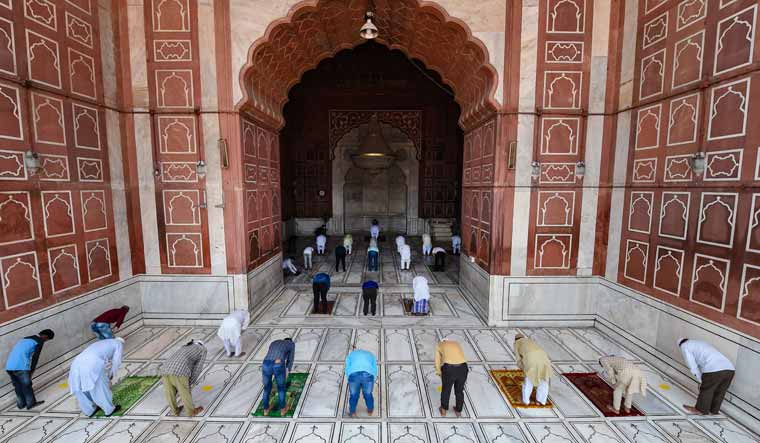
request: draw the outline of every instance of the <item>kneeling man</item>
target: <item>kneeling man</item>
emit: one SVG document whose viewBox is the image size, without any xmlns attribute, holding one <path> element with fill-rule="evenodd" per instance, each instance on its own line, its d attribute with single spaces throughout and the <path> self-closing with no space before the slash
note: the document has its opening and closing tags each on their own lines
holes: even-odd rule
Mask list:
<svg viewBox="0 0 760 443">
<path fill-rule="evenodd" d="M 621 401 L 624 395 L 625 399 L 624 409 L 626 413 L 630 413 L 632 405 L 633 395 L 638 394 L 646 397 L 646 390 L 647 386 L 646 379 L 639 367 L 633 361 L 617 356 L 607 356 L 599 358 L 599 362 L 606 374 L 606 377 L 614 387 L 612 406 L 607 406 L 608 410 L 616 414 L 620 414 Z"/>
</svg>

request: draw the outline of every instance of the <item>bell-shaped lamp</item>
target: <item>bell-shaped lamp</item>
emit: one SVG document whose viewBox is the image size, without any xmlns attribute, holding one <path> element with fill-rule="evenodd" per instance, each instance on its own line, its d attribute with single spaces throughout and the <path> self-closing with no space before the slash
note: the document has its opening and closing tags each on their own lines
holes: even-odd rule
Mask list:
<svg viewBox="0 0 760 443">
<path fill-rule="evenodd" d="M 377 38 L 379 33 L 377 28 L 373 22 L 372 19 L 374 15 L 370 10 L 365 13 L 365 21 L 364 25 L 360 28 L 360 36 L 365 39 L 369 40 Z"/>
<path fill-rule="evenodd" d="M 361 143 L 357 152 L 352 155 L 352 161 L 356 167 L 370 171 L 370 173 L 376 173 L 391 166 L 395 160 L 395 155 L 388 145 L 383 137 L 381 127 L 377 115 L 373 115 L 370 119 L 367 135 Z"/>
</svg>

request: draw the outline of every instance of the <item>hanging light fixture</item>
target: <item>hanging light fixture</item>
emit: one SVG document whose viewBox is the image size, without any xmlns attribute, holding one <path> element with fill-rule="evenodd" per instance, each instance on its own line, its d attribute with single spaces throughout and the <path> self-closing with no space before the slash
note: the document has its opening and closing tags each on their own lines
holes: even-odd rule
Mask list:
<svg viewBox="0 0 760 443">
<path fill-rule="evenodd" d="M 586 168 L 585 162 L 581 161 L 576 162 L 575 175 L 576 177 L 581 179 L 585 176 Z"/>
<path fill-rule="evenodd" d="M 204 160 L 200 159 L 196 164 L 196 173 L 199 178 L 201 178 L 205 177 L 207 170 L 206 164 Z"/>
<path fill-rule="evenodd" d="M 696 176 L 701 176 L 705 169 L 705 157 L 704 153 L 700 151 L 701 152 L 696 152 L 693 156 L 691 160 L 691 167 L 693 171 Z"/>
<path fill-rule="evenodd" d="M 374 14 L 374 6 L 372 0 L 368 1 L 368 9 L 364 17 L 365 22 L 360 31 L 360 36 L 365 39 L 370 40 L 374 39 L 378 37 L 379 33 L 378 29 L 373 22 Z"/>
<path fill-rule="evenodd" d="M 34 176 L 38 171 L 40 167 L 40 162 L 39 157 L 37 153 L 29 150 L 24 153 L 24 162 L 27 170 L 30 176 Z"/>
<path fill-rule="evenodd" d="M 539 162 L 534 160 L 531 164 L 531 177 L 534 179 L 538 179 L 540 174 L 540 164 Z"/>
<path fill-rule="evenodd" d="M 383 137 L 381 127 L 377 115 L 373 114 L 370 119 L 368 126 L 368 133 L 360 145 L 358 151 L 352 155 L 352 161 L 356 167 L 367 170 L 371 173 L 377 173 L 381 170 L 389 168 L 396 159 L 395 155 L 388 145 Z"/>
</svg>

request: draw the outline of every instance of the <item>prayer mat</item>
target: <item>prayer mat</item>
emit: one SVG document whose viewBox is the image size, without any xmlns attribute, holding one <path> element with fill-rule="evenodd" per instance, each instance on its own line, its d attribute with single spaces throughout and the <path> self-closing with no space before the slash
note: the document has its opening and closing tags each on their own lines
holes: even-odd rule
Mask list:
<svg viewBox="0 0 760 443">
<path fill-rule="evenodd" d="M 121 405 L 121 409 L 113 414 L 112 417 L 124 415 L 144 394 L 156 384 L 159 379 L 157 376 L 128 376 L 123 379 L 117 384 L 112 387 L 113 399 L 113 405 Z M 101 418 L 105 416 L 103 410 L 98 410 L 94 417 Z"/>
<path fill-rule="evenodd" d="M 554 406 L 549 398 L 546 405 L 541 405 L 536 401 L 535 390 L 532 392 L 530 405 L 524 405 L 522 402 L 522 385 L 524 378 L 524 374 L 522 370 L 517 369 L 513 370 L 491 370 L 489 371 L 493 379 L 495 380 L 501 391 L 513 407 L 518 408 L 551 408 Z"/>
<path fill-rule="evenodd" d="M 289 409 L 285 417 L 293 417 L 294 411 L 303 392 L 308 375 L 308 373 L 289 373 L 286 383 L 286 403 Z M 277 385 L 273 382 L 272 391 L 270 397 L 270 405 L 272 409 L 267 417 L 276 418 L 283 418 L 280 413 L 277 407 L 278 401 Z M 250 415 L 256 417 L 263 417 L 263 406 L 260 401 L 259 407 Z"/>
<path fill-rule="evenodd" d="M 633 405 L 630 413 L 626 413 L 622 406 L 619 414 L 613 413 L 606 408 L 612 406 L 613 396 L 613 388 L 608 385 L 604 380 L 595 373 L 564 373 L 563 375 L 584 394 L 605 417 L 620 417 L 643 416 L 645 415 Z"/>
<path fill-rule="evenodd" d="M 312 309 L 311 314 L 314 315 L 332 315 L 333 311 L 336 301 L 334 300 L 327 300 L 327 310 L 328 314 L 323 314 L 316 312 L 315 307 L 316 306 L 312 306 Z M 324 306 L 324 303 L 319 304 Z"/>
<path fill-rule="evenodd" d="M 416 316 L 426 316 L 430 313 L 423 313 L 425 314 L 419 313 L 413 313 L 411 312 L 414 304 L 414 300 L 412 299 L 403 298 L 402 300 L 404 307 L 404 311 L 405 315 Z"/>
</svg>

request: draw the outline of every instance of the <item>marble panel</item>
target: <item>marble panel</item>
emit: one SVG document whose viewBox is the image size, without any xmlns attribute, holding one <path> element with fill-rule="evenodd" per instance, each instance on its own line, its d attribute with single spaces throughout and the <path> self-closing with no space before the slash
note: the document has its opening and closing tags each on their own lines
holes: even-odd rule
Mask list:
<svg viewBox="0 0 760 443">
<path fill-rule="evenodd" d="M 433 417 L 440 417 L 440 413 L 438 409 L 441 403 L 442 381 L 440 376 L 436 374 L 434 365 L 421 365 L 420 368 L 424 385 L 424 389 L 427 397 L 429 408 L 429 414 Z M 467 401 L 466 401 L 460 416 L 465 417 L 471 417 Z M 455 397 L 452 388 L 452 392 L 449 401 L 449 407 L 453 408 Z M 469 384 L 469 374 L 467 383 Z"/>
<path fill-rule="evenodd" d="M 290 437 L 290 443 L 329 443 L 332 441 L 334 430 L 334 423 L 297 423 Z"/>
<path fill-rule="evenodd" d="M 381 439 L 380 423 L 344 423 L 343 422 L 338 440 L 339 443 L 379 443 Z"/>
<path fill-rule="evenodd" d="M 211 415 L 214 417 L 247 417 L 262 392 L 263 384 L 261 372 L 261 365 L 257 363 L 251 363 L 246 365 L 242 371 L 235 377 L 230 388 L 224 395 L 221 402 L 215 407 Z"/>
<path fill-rule="evenodd" d="M 339 399 L 344 376 L 344 369 L 343 365 L 322 364 L 316 365 L 304 395 L 304 399 L 299 414 L 300 417 L 336 417 L 338 412 Z"/>
<path fill-rule="evenodd" d="M 550 383 L 550 398 L 562 415 L 566 417 L 597 417 L 599 414 L 594 407 L 587 403 L 585 399 L 566 378 L 555 372 Z"/>
<path fill-rule="evenodd" d="M 318 348 L 323 336 L 325 332 L 325 329 L 319 328 L 304 328 L 299 331 L 297 337 L 294 338 L 295 346 L 295 361 L 312 361 Z"/>
<path fill-rule="evenodd" d="M 469 329 L 468 332 L 474 345 L 484 357 L 486 361 L 493 362 L 501 362 L 514 361 L 515 359 L 514 355 L 501 343 L 493 331 L 485 329 Z"/>
<path fill-rule="evenodd" d="M 503 344 L 505 344 L 509 351 L 514 354 L 514 339 L 516 335 L 520 333 L 520 331 L 516 329 L 496 329 L 495 332 L 498 337 L 502 340 Z"/>
<path fill-rule="evenodd" d="M 398 417 L 425 417 L 420 389 L 420 385 L 414 365 L 402 365 L 394 364 L 385 366 L 385 379 L 386 383 L 385 390 L 387 394 L 387 416 L 391 418 Z"/>
<path fill-rule="evenodd" d="M 485 438 L 488 443 L 529 443 L 530 441 L 517 423 L 481 423 L 480 426 Z"/>
<path fill-rule="evenodd" d="M 177 341 L 168 347 L 156 358 L 162 360 L 170 358 L 175 352 L 192 340 L 203 340 L 205 345 L 209 340 L 209 336 L 211 336 L 217 331 L 210 328 L 194 328 L 186 335 L 182 339 Z"/>
<path fill-rule="evenodd" d="M 277 318 L 282 314 L 284 309 L 290 305 L 294 297 L 299 297 L 298 294 L 291 290 L 287 290 L 275 298 L 274 302 L 263 311 L 260 316 L 255 319 L 255 323 L 264 319 L 269 320 Z"/>
<path fill-rule="evenodd" d="M 204 406 L 203 415 L 207 414 L 211 406 L 216 399 L 232 380 L 235 374 L 241 366 L 240 364 L 220 363 L 211 366 L 204 372 L 192 390 L 193 403 L 197 406 Z"/>
<path fill-rule="evenodd" d="M 160 333 L 139 347 L 133 352 L 126 354 L 127 358 L 134 359 L 149 359 L 153 358 L 160 353 L 165 351 L 167 347 L 176 341 L 190 330 L 190 328 L 182 327 L 170 327 Z"/>
<path fill-rule="evenodd" d="M 125 337 L 125 342 L 123 348 L 123 355 L 127 355 L 148 341 L 157 336 L 163 331 L 164 327 L 142 327 Z"/>
<path fill-rule="evenodd" d="M 553 339 L 545 330 L 539 329 L 521 329 L 522 333 L 536 342 L 540 347 L 544 349 L 552 361 L 575 361 L 576 359 L 573 355 Z"/>
<path fill-rule="evenodd" d="M 14 430 L 25 423 L 31 419 L 31 417 L 23 416 L 0 416 L 0 439 L 4 438 L 11 434 Z"/>
<path fill-rule="evenodd" d="M 480 440 L 476 431 L 472 423 L 465 422 L 457 423 L 435 423 L 434 428 L 439 442 L 452 443 L 479 443 Z"/>
<path fill-rule="evenodd" d="M 604 336 L 597 330 L 590 328 L 580 328 L 571 330 L 598 350 L 605 355 L 616 355 L 625 357 L 625 358 L 638 360 L 633 354 L 629 352 L 619 344 Z"/>
<path fill-rule="evenodd" d="M 439 329 L 439 334 L 442 339 L 447 339 L 455 341 L 459 343 L 463 351 L 468 362 L 477 361 L 481 361 L 480 357 L 471 343 L 465 331 L 466 330 Z"/>
<path fill-rule="evenodd" d="M 4 443 L 39 443 L 51 437 L 55 432 L 63 427 L 71 419 L 67 418 L 38 417 L 25 424 L 17 430 L 14 434 L 4 441 Z"/>
<path fill-rule="evenodd" d="M 344 361 L 349 352 L 352 336 L 352 329 L 346 328 L 339 329 L 327 329 L 327 336 L 320 352 L 319 359 L 321 361 Z"/>
<path fill-rule="evenodd" d="M 152 421 L 144 420 L 130 420 L 120 419 L 115 425 L 111 427 L 100 436 L 97 441 L 99 443 L 135 443 L 153 423 Z"/>
<path fill-rule="evenodd" d="M 637 395 L 634 399 L 633 405 L 648 416 L 666 416 L 679 415 L 676 409 L 654 392 L 650 381 L 649 383 L 648 390 L 648 396 L 643 396 Z M 602 370 L 601 366 L 598 363 L 590 365 L 593 371 L 601 374 Z M 571 371 L 562 371 L 566 373 Z"/>
<path fill-rule="evenodd" d="M 681 413 L 686 412 L 682 407 L 683 404 L 694 404 L 696 400 L 695 396 L 688 392 L 669 378 L 648 366 L 640 363 L 639 367 L 645 375 L 647 379 L 647 383 L 650 391 L 653 391 L 666 400 Z"/>
<path fill-rule="evenodd" d="M 289 317 L 303 317 L 311 313 L 313 302 L 313 294 L 302 292 L 303 293 L 298 293 L 293 302 L 286 310 L 284 316 Z"/>
<path fill-rule="evenodd" d="M 388 431 L 387 430 L 388 442 L 393 443 L 430 443 L 431 441 L 430 434 L 427 427 L 424 423 L 387 423 Z"/>
<path fill-rule="evenodd" d="M 252 422 L 245 434 L 240 441 L 240 443 L 282 443 L 288 428 L 288 423 L 278 423 Z"/>
<path fill-rule="evenodd" d="M 554 338 L 558 342 L 568 349 L 581 360 L 588 361 L 598 361 L 599 357 L 601 357 L 601 353 L 589 345 L 568 329 L 550 328 L 545 331 Z"/>
<path fill-rule="evenodd" d="M 286 338 L 294 338 L 297 331 L 297 329 L 293 328 L 274 328 L 271 332 L 268 338 L 257 350 L 252 359 L 258 361 L 263 361 L 268 351 L 270 344 L 275 341 Z M 296 345 L 296 350 L 298 348 Z"/>
<path fill-rule="evenodd" d="M 431 315 L 438 316 L 454 316 L 456 315 L 449 304 L 447 299 L 444 293 L 431 293 L 429 301 L 430 311 Z"/>
<path fill-rule="evenodd" d="M 594 443 L 626 443 L 606 422 L 574 422 L 570 424 L 582 438 L 585 442 Z"/>
<path fill-rule="evenodd" d="M 438 339 L 437 332 L 433 329 L 411 329 L 412 334 L 417 354 L 417 361 L 424 362 L 431 362 L 435 360 L 435 356 Z"/>
<path fill-rule="evenodd" d="M 718 419 L 707 418 L 703 419 L 695 419 L 695 422 L 705 429 L 714 437 L 719 441 L 725 443 L 752 443 L 757 441 L 757 436 L 744 429 L 735 423 L 725 419 Z"/>
<path fill-rule="evenodd" d="M 476 322 L 480 324 L 484 324 L 482 320 L 475 312 L 469 303 L 462 294 L 458 292 L 453 292 L 447 293 L 447 297 L 454 311 L 460 319 L 470 321 Z"/>
<path fill-rule="evenodd" d="M 656 420 L 655 424 L 678 443 L 712 443 L 716 441 L 693 423 L 686 420 Z"/>
<path fill-rule="evenodd" d="M 634 443 L 668 443 L 670 440 L 651 424 L 644 421 L 614 421 L 613 424 L 628 440 Z"/>
<path fill-rule="evenodd" d="M 475 414 L 479 418 L 511 418 L 513 416 L 507 403 L 493 379 L 488 372 L 490 368 L 480 365 L 468 365 L 469 369 L 468 377 L 465 387 L 465 393 L 471 404 Z M 484 402 L 483 399 L 490 399 Z"/>
<path fill-rule="evenodd" d="M 405 329 L 384 329 L 384 349 L 385 361 L 413 361 L 413 356 L 409 334 L 409 330 Z"/>
<path fill-rule="evenodd" d="M 144 443 L 172 443 L 183 442 L 190 434 L 198 423 L 194 421 L 160 421 L 157 426 L 153 428 L 150 432 L 142 441 Z"/>
<path fill-rule="evenodd" d="M 153 388 L 143 395 L 142 399 L 135 404 L 132 408 L 127 411 L 125 415 L 134 416 L 160 415 L 169 407 L 166 403 L 163 384 L 159 381 Z"/>
<path fill-rule="evenodd" d="M 242 426 L 243 422 L 206 422 L 192 440 L 192 443 L 231 443 Z"/>
<path fill-rule="evenodd" d="M 58 434 L 51 440 L 48 441 L 51 443 L 83 443 L 91 441 L 96 434 L 110 424 L 109 421 L 94 419 L 80 419 L 75 421 Z"/>
<path fill-rule="evenodd" d="M 357 308 L 361 305 L 360 300 L 360 294 L 354 293 L 340 293 L 338 296 L 334 313 L 335 316 L 352 316 L 357 315 Z"/>
<path fill-rule="evenodd" d="M 570 443 L 579 441 L 571 434 L 569 429 L 562 423 L 530 423 L 526 425 L 531 434 L 532 434 L 536 441 L 544 443 Z"/>
<path fill-rule="evenodd" d="M 382 298 L 383 312 L 383 316 L 387 317 L 390 316 L 404 316 L 404 309 L 403 305 L 401 301 L 401 294 L 397 293 L 391 293 L 389 294 L 381 294 Z"/>
<path fill-rule="evenodd" d="M 374 354 L 379 362 L 383 357 L 381 354 L 381 341 L 380 337 L 381 333 L 381 329 L 356 329 L 353 344 L 357 349 L 364 349 Z"/>
</svg>

